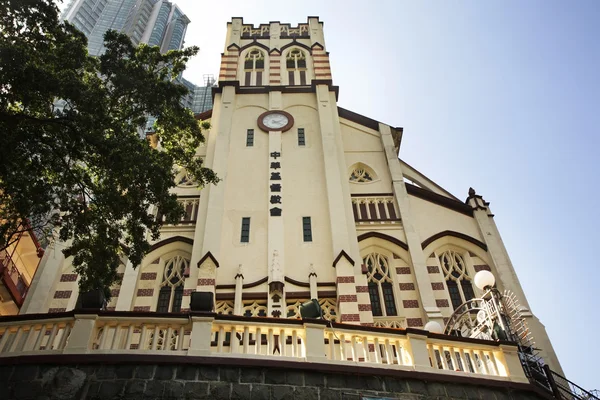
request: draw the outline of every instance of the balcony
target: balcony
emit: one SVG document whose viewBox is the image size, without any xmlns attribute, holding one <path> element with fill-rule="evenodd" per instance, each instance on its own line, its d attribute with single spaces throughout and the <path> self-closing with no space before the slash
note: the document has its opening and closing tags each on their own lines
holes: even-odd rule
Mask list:
<svg viewBox="0 0 600 400">
<path fill-rule="evenodd" d="M 312 362 L 330 365 L 426 372 L 464 377 L 490 379 L 496 381 L 527 382 L 513 343 L 485 341 L 448 336 L 415 329 L 386 329 L 334 323 L 329 325 L 326 321 L 264 318 L 192 313 L 188 314 L 168 314 L 129 312 L 81 312 L 73 313 L 22 315 L 0 319 L 0 360 L 15 356 L 76 354 L 87 355 L 95 354 L 193 356 L 287 361 L 294 363 Z"/>
<path fill-rule="evenodd" d="M 22 305 L 25 297 L 29 288 L 29 285 L 20 272 L 7 251 L 0 251 L 0 280 L 10 295 L 10 296 L 19 309 Z"/>
<path fill-rule="evenodd" d="M 196 223 L 199 205 L 200 200 L 198 196 L 192 196 L 188 197 L 180 196 L 177 201 L 182 205 L 184 210 L 184 214 L 180 220 L 175 224 L 168 224 L 164 222 L 165 220 L 164 216 L 155 213 L 157 220 L 163 221 L 163 228 L 168 227 L 179 227 L 182 225 L 194 226 Z"/>
<path fill-rule="evenodd" d="M 393 225 L 397 225 L 401 223 L 395 199 L 393 194 L 352 194 L 352 207 L 355 221 L 357 225 L 372 225 L 376 224 Z"/>
</svg>

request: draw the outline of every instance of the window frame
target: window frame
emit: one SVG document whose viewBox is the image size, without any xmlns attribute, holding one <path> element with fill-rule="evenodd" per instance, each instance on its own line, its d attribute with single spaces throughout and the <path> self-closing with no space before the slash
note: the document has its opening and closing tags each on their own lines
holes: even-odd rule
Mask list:
<svg viewBox="0 0 600 400">
<path fill-rule="evenodd" d="M 244 86 L 263 86 L 263 73 L 265 70 L 265 65 L 267 60 L 264 52 L 255 47 L 249 50 L 245 57 L 243 62 L 243 66 Z"/>
<path fill-rule="evenodd" d="M 164 265 L 163 272 L 163 278 L 159 288 L 159 293 L 156 302 L 156 312 L 181 312 L 181 308 L 185 282 L 185 272 L 189 267 L 189 259 L 180 255 L 176 255 L 168 260 Z"/>
<path fill-rule="evenodd" d="M 392 268 L 388 257 L 376 251 L 374 251 L 363 257 L 363 262 L 367 269 L 367 279 L 372 313 L 374 317 L 398 317 L 399 313 L 398 301 L 398 297 L 394 289 L 395 284 L 392 275 Z M 372 269 L 369 269 L 369 262 L 372 261 Z"/>
<path fill-rule="evenodd" d="M 254 129 L 247 129 L 246 142 L 246 147 L 254 147 Z"/>
<path fill-rule="evenodd" d="M 242 217 L 241 228 L 240 239 L 240 243 L 249 243 L 250 241 L 250 228 L 251 218 L 249 217 Z"/>
<path fill-rule="evenodd" d="M 312 242 L 313 241 L 312 228 L 312 221 L 310 216 L 306 216 L 302 218 L 303 242 L 308 243 Z"/>
<path fill-rule="evenodd" d="M 438 260 L 444 275 L 444 279 L 447 289 L 447 293 L 453 308 L 455 310 L 462 304 L 476 297 L 472 280 L 468 272 L 465 257 L 455 250 L 446 250 L 439 255 Z"/>
<path fill-rule="evenodd" d="M 297 131 L 297 140 L 298 146 L 302 147 L 306 147 L 306 140 L 305 129 L 303 128 L 298 128 Z"/>
</svg>

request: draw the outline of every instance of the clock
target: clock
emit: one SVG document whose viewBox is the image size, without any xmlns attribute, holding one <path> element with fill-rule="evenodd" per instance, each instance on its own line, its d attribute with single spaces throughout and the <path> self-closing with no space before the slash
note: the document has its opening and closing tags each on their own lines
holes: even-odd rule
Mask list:
<svg viewBox="0 0 600 400">
<path fill-rule="evenodd" d="M 293 126 L 294 122 L 292 115 L 284 111 L 276 110 L 272 111 L 269 111 L 262 114 L 258 117 L 258 124 L 260 128 L 264 131 L 279 131 L 284 132 L 288 130 Z"/>
</svg>

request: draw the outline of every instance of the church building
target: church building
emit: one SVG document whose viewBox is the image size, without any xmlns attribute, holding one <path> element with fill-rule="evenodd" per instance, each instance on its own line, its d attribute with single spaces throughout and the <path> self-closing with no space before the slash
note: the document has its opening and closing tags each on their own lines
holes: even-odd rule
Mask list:
<svg viewBox="0 0 600 400">
<path fill-rule="evenodd" d="M 511 291 L 520 302 L 520 310 L 546 363 L 555 371 L 562 371 L 543 324 L 533 315 L 497 228 L 488 202 L 474 190 L 465 188 L 465 198 L 457 198 L 401 159 L 403 129 L 337 106 L 339 89 L 335 86 L 324 36 L 323 23 L 318 17 L 311 17 L 296 26 L 274 21 L 256 26 L 234 17 L 228 24 L 217 87 L 213 88 L 213 109 L 198 115 L 198 119 L 210 121 L 211 128 L 205 132 L 206 142 L 196 152 L 221 180 L 218 184 L 199 188 L 183 169 L 177 172 L 175 190 L 187 213 L 178 224 L 164 224 L 159 241 L 155 241 L 142 264 L 136 267 L 125 259 L 119 270 L 120 281 L 112 288 L 108 310 L 128 312 L 188 313 L 193 291 L 213 292 L 216 314 L 277 319 L 300 319 L 300 305 L 313 298 L 319 301 L 325 319 L 347 324 L 393 329 L 422 328 L 432 320 L 443 326 L 461 304 L 484 293 L 473 282 L 476 272 L 486 269 L 494 274 L 499 291 Z M 78 276 L 61 253 L 64 245 L 57 241 L 46 250 L 20 314 L 69 312 L 75 308 L 78 296 Z"/>
</svg>

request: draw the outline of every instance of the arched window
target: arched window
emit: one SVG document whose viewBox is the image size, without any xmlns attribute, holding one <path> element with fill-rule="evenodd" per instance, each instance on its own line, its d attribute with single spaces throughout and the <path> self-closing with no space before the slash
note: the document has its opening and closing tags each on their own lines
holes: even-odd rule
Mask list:
<svg viewBox="0 0 600 400">
<path fill-rule="evenodd" d="M 356 163 L 358 164 L 353 165 L 351 171 L 349 181 L 353 183 L 368 183 L 372 182 L 377 178 L 373 170 L 365 165 L 361 163 Z"/>
<path fill-rule="evenodd" d="M 443 270 L 451 301 L 454 309 L 458 308 L 461 304 L 475 297 L 470 278 L 466 270 L 466 265 L 462 256 L 455 251 L 449 250 L 440 255 L 440 263 Z"/>
<path fill-rule="evenodd" d="M 257 49 L 253 49 L 248 52 L 245 59 L 244 64 L 245 86 L 262 86 L 262 78 L 265 66 L 265 57 L 263 52 Z"/>
<path fill-rule="evenodd" d="M 286 66 L 288 74 L 289 85 L 306 85 L 306 71 L 307 67 L 306 62 L 306 58 L 305 53 L 298 49 L 292 49 L 288 54 L 286 58 Z"/>
<path fill-rule="evenodd" d="M 166 262 L 158 298 L 157 312 L 180 312 L 183 294 L 184 284 L 184 275 L 185 271 L 189 266 L 189 261 L 181 256 L 175 256 Z"/>
<path fill-rule="evenodd" d="M 371 305 L 373 316 L 397 316 L 397 311 L 393 291 L 393 282 L 390 276 L 389 264 L 386 257 L 377 253 L 370 253 L 363 261 L 367 267 L 368 271 L 367 279 Z"/>
</svg>

